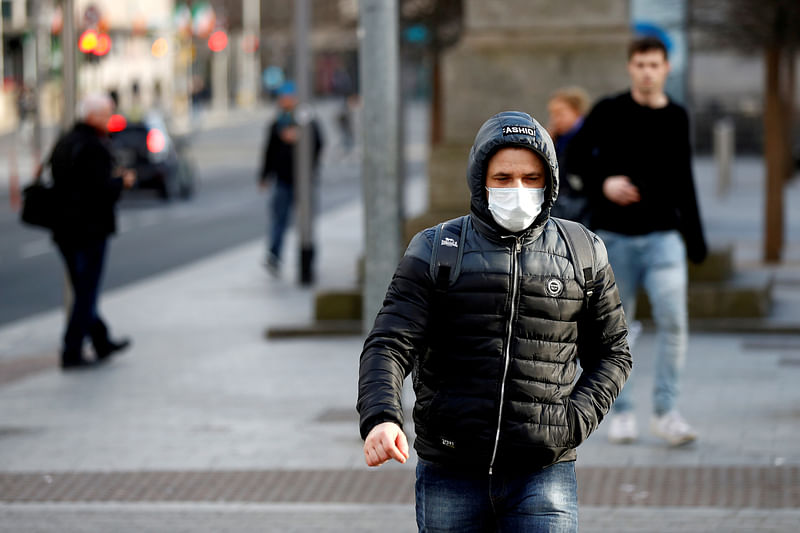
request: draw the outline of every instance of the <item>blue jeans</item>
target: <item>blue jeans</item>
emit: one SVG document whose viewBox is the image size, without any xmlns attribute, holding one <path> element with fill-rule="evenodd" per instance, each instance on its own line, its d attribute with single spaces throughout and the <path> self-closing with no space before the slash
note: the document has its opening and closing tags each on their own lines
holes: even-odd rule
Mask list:
<svg viewBox="0 0 800 533">
<path fill-rule="evenodd" d="M 487 472 L 467 472 L 448 468 L 420 459 L 416 471 L 416 511 L 417 523 L 420 533 L 456 532 L 460 533 L 481 532 L 498 532 L 509 533 L 524 532 L 573 533 L 578 531 L 577 485 L 574 462 L 558 463 L 544 469 L 530 473 L 508 472 L 495 472 L 491 477 Z"/>
<path fill-rule="evenodd" d="M 273 192 L 271 210 L 271 222 L 269 230 L 270 241 L 269 244 L 269 254 L 276 259 L 280 259 L 282 250 L 284 237 L 289 224 L 291 211 L 294 199 L 293 188 L 291 185 L 277 180 Z"/>
<path fill-rule="evenodd" d="M 626 317 L 630 321 L 636 318 L 636 299 L 639 288 L 644 288 L 649 299 L 656 328 L 656 351 L 653 399 L 653 411 L 659 416 L 673 409 L 679 394 L 680 376 L 685 361 L 688 338 L 687 270 L 685 245 L 678 231 L 666 231 L 634 236 L 623 235 L 602 230 L 597 232 L 605 243 Z M 615 411 L 624 412 L 633 409 L 632 391 L 635 374 L 634 370 L 614 404 Z"/>
</svg>

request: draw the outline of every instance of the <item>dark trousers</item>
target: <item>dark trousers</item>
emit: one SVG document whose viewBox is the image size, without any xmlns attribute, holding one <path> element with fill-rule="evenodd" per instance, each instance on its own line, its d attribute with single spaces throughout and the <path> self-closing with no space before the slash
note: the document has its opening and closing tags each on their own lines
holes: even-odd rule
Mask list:
<svg viewBox="0 0 800 533">
<path fill-rule="evenodd" d="M 270 255 L 276 260 L 280 259 L 283 246 L 284 237 L 289 225 L 294 199 L 294 194 L 292 185 L 277 180 L 275 186 L 272 199 L 271 224 L 269 232 L 270 237 L 269 250 Z"/>
<path fill-rule="evenodd" d="M 102 238 L 79 243 L 59 241 L 57 244 L 68 272 L 73 292 L 73 300 L 69 318 L 64 336 L 63 357 L 68 360 L 81 357 L 83 341 L 89 335 L 96 350 L 103 350 L 109 344 L 108 330 L 99 313 L 97 307 L 108 239 Z"/>
</svg>

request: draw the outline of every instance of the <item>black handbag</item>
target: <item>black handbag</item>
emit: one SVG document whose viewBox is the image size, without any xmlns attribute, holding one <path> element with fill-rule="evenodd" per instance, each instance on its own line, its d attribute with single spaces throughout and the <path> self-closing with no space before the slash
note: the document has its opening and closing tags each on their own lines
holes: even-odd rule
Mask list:
<svg viewBox="0 0 800 533">
<path fill-rule="evenodd" d="M 36 179 L 34 182 L 23 189 L 23 199 L 20 217 L 22 222 L 29 225 L 36 226 L 52 230 L 56 224 L 56 212 L 58 203 L 55 192 L 52 186 L 44 184 L 40 179 Z"/>
</svg>

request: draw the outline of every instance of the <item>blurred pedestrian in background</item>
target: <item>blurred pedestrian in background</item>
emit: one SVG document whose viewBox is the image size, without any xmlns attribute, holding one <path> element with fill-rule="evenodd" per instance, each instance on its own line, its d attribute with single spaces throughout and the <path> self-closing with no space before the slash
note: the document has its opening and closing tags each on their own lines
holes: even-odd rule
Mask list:
<svg viewBox="0 0 800 533">
<path fill-rule="evenodd" d="M 681 371 L 684 365 L 688 339 L 687 281 L 687 255 L 694 262 L 702 262 L 707 254 L 692 174 L 688 116 L 684 108 L 672 101 L 663 90 L 670 68 L 666 47 L 657 38 L 636 39 L 629 47 L 628 70 L 631 82 L 630 91 L 603 99 L 592 110 L 571 145 L 567 166 L 584 178 L 592 201 L 593 227 L 605 242 L 629 324 L 636 316 L 637 293 L 641 287 L 647 292 L 657 330 L 655 374 L 651 431 L 672 445 L 681 445 L 696 440 L 696 432 L 677 411 Z M 609 439 L 616 443 L 630 443 L 639 437 L 629 381 L 616 402 L 609 426 Z"/>
<path fill-rule="evenodd" d="M 295 149 L 300 133 L 296 112 L 298 100 L 294 83 L 288 80 L 282 84 L 276 92 L 279 108 L 278 115 L 269 127 L 259 178 L 261 188 L 266 189 L 270 180 L 275 179 L 270 208 L 270 223 L 268 227 L 268 248 L 265 265 L 272 274 L 279 275 L 282 249 L 285 234 L 289 224 L 294 198 L 294 173 Z M 313 159 L 312 168 L 316 169 L 322 147 L 322 139 L 319 126 L 315 120 L 310 120 Z"/>
<path fill-rule="evenodd" d="M 577 448 L 598 426 L 625 382 L 631 366 L 623 311 L 602 241 L 577 223 L 550 220 L 549 213 L 558 193 L 558 167 L 552 141 L 539 123 L 523 112 L 503 112 L 487 120 L 479 131 L 470 154 L 467 179 L 471 195 L 470 214 L 416 234 L 401 260 L 360 358 L 358 407 L 367 465 L 378 466 L 393 458 L 403 464 L 410 455 L 403 430 L 402 383 L 412 370 L 416 401 L 414 415 L 418 461 L 416 476 L 417 523 L 420 531 L 578 531 L 577 491 L 574 464 Z"/>
<path fill-rule="evenodd" d="M 17 97 L 17 102 L 19 121 L 20 134 L 26 137 L 33 128 L 33 122 L 35 118 L 35 113 L 37 105 L 36 98 L 36 94 L 32 87 L 26 84 L 21 84 Z"/>
<path fill-rule="evenodd" d="M 129 339 L 112 340 L 107 326 L 97 309 L 108 239 L 116 230 L 115 205 L 123 188 L 131 188 L 136 181 L 133 172 L 115 168 L 108 138 L 108 121 L 113 111 L 113 102 L 107 95 L 93 94 L 84 98 L 79 104 L 77 124 L 57 142 L 49 161 L 52 172 L 54 192 L 58 202 L 56 221 L 53 230 L 53 237 L 66 266 L 73 292 L 73 300 L 64 337 L 61 365 L 63 369 L 88 367 L 107 360 L 111 355 L 129 346 Z M 96 358 L 92 360 L 86 359 L 82 350 L 85 337 L 91 338 Z"/>
<path fill-rule="evenodd" d="M 569 144 L 580 131 L 590 106 L 590 100 L 586 91 L 579 87 L 565 87 L 554 92 L 548 103 L 549 122 L 548 129 L 553 138 L 559 164 L 560 186 L 558 199 L 551 210 L 551 216 L 577 221 L 589 228 L 592 228 L 591 205 L 582 176 L 570 171 L 568 154 Z M 627 319 L 629 347 L 632 349 L 642 329 L 641 322 L 628 315 Z"/>
<path fill-rule="evenodd" d="M 358 104 L 358 95 L 354 93 L 346 96 L 343 100 L 341 106 L 338 111 L 336 117 L 336 122 L 339 128 L 341 140 L 341 150 L 342 158 L 347 157 L 352 151 L 355 144 L 354 119 L 354 111 Z"/>
<path fill-rule="evenodd" d="M 560 187 L 558 199 L 551 210 L 551 216 L 562 218 L 579 222 L 586 226 L 591 227 L 590 219 L 589 204 L 583 182 L 580 176 L 570 172 L 567 166 L 567 152 L 571 141 L 579 131 L 583 124 L 584 117 L 589 108 L 590 102 L 587 92 L 579 87 L 567 87 L 558 90 L 552 94 L 547 106 L 549 117 L 548 130 L 553 139 L 558 160 L 560 176 Z"/>
</svg>

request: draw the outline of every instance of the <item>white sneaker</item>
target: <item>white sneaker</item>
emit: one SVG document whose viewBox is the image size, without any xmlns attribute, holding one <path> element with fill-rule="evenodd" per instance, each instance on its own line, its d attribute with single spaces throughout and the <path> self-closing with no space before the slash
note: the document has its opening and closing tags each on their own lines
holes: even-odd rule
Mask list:
<svg viewBox="0 0 800 533">
<path fill-rule="evenodd" d="M 633 412 L 624 412 L 610 416 L 609 427 L 608 438 L 611 443 L 618 444 L 628 444 L 632 443 L 638 439 L 638 432 L 636 418 Z"/>
<path fill-rule="evenodd" d="M 694 441 L 698 437 L 693 429 L 675 409 L 661 416 L 654 415 L 651 421 L 651 430 L 653 434 L 666 440 L 670 446 L 680 446 Z"/>
<path fill-rule="evenodd" d="M 280 268 L 281 264 L 279 259 L 275 256 L 269 253 L 263 263 L 263 265 L 273 277 L 280 277 Z"/>
</svg>

